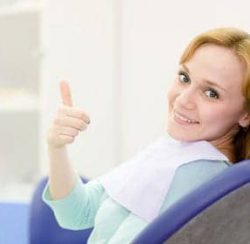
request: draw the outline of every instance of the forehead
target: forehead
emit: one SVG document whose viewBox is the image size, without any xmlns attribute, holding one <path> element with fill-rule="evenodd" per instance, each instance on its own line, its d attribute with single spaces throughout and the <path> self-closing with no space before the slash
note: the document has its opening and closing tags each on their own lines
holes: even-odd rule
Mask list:
<svg viewBox="0 0 250 244">
<path fill-rule="evenodd" d="M 209 80 L 221 85 L 229 89 L 235 88 L 237 86 L 241 87 L 243 80 L 245 70 L 243 62 L 240 59 L 231 49 L 213 44 L 207 44 L 198 48 L 193 55 L 185 64 L 189 68 L 190 72 L 194 77 Z"/>
</svg>

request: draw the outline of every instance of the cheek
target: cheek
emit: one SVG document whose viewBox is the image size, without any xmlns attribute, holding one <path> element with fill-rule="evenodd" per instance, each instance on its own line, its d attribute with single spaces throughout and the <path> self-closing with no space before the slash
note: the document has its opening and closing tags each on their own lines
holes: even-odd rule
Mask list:
<svg viewBox="0 0 250 244">
<path fill-rule="evenodd" d="M 218 105 L 206 107 L 202 108 L 202 107 L 199 109 L 201 118 L 202 118 L 203 123 L 210 124 L 224 125 L 226 124 L 230 125 L 234 123 L 236 123 L 238 116 L 237 110 L 233 109 L 229 109 L 228 110 L 229 106 L 222 105 L 224 106 L 220 106 L 217 104 Z"/>
<path fill-rule="evenodd" d="M 174 101 L 178 93 L 178 92 L 175 86 L 173 84 L 168 90 L 167 94 L 167 98 L 169 105 Z"/>
</svg>

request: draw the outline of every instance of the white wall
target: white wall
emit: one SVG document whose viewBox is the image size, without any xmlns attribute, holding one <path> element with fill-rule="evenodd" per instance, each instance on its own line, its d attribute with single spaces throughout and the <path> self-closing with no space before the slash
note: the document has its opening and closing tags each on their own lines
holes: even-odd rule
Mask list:
<svg viewBox="0 0 250 244">
<path fill-rule="evenodd" d="M 45 102 L 43 128 L 47 127 L 51 117 L 59 102 L 58 83 L 61 78 L 70 80 L 75 105 L 86 109 L 92 119 L 92 123 L 87 132 L 80 136 L 70 148 L 70 153 L 72 160 L 81 173 L 92 176 L 105 172 L 109 168 L 133 155 L 135 151 L 141 148 L 165 131 L 166 111 L 166 91 L 169 83 L 173 78 L 181 52 L 194 35 L 213 27 L 230 26 L 241 27 L 249 31 L 249 4 L 245 1 L 240 2 L 230 0 L 190 1 L 142 0 L 111 0 L 107 1 L 93 0 L 76 0 L 72 1 L 60 0 L 47 0 L 45 4 L 44 27 L 43 35 L 44 51 L 43 86 Z M 46 172 L 46 161 L 45 142 L 43 142 L 43 171 Z"/>
<path fill-rule="evenodd" d="M 77 137 L 75 143 L 69 146 L 70 158 L 80 172 L 88 176 L 93 176 L 99 174 L 116 163 L 120 146 L 117 142 L 117 128 L 118 112 L 117 103 L 118 97 L 117 88 L 119 84 L 117 72 L 118 64 L 116 55 L 116 26 L 115 1 L 111 0 L 104 1 L 98 0 L 76 0 L 72 1 L 60 0 L 46 0 L 44 7 L 44 18 L 42 35 L 43 41 L 43 51 L 44 55 L 43 62 L 42 84 L 44 104 L 44 118 L 42 126 L 43 130 L 41 137 L 44 138 L 42 145 L 42 172 L 47 173 L 46 135 L 47 129 L 60 103 L 59 90 L 58 82 L 62 79 L 68 80 L 71 86 L 74 105 L 83 109 L 89 114 L 91 120 L 91 124 L 88 129 Z"/>
</svg>

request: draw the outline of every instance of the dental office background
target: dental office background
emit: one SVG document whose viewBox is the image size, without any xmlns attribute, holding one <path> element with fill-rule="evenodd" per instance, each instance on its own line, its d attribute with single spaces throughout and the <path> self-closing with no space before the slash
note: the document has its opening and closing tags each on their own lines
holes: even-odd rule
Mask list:
<svg viewBox="0 0 250 244">
<path fill-rule="evenodd" d="M 91 178 L 104 173 L 125 160 L 164 133 L 167 116 L 167 107 L 166 92 L 170 83 L 174 79 L 180 54 L 193 36 L 210 28 L 228 26 L 240 27 L 250 32 L 249 1 L 221 0 L 200 1 L 192 0 L 186 1 L 148 0 L 16 0 L 0 0 L 0 166 L 0 201 L 29 201 L 35 186 L 39 179 L 47 174 L 48 166 L 47 146 L 46 141 L 48 128 L 61 102 L 59 91 L 59 81 L 63 79 L 70 83 L 74 106 L 84 109 L 91 119 L 91 123 L 87 130 L 79 134 L 74 143 L 69 146 L 70 159 L 79 173 Z"/>
</svg>

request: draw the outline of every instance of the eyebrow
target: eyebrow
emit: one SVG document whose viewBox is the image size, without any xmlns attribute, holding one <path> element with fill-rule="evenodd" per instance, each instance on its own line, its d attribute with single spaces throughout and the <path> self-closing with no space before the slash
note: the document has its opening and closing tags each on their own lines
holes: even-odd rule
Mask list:
<svg viewBox="0 0 250 244">
<path fill-rule="evenodd" d="M 210 85 L 218 88 L 226 92 L 227 92 L 227 90 L 216 83 L 212 81 L 208 80 L 205 80 L 203 81 Z M 191 74 L 188 68 L 185 64 L 181 64 L 181 65 L 187 72 Z"/>
</svg>

